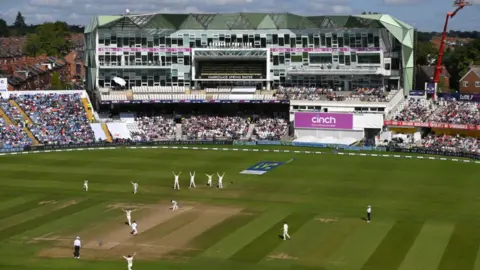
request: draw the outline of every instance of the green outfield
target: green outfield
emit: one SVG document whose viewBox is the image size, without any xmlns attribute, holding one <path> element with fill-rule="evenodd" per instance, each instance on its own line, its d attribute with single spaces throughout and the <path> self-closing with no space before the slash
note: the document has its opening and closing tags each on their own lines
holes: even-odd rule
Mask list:
<svg viewBox="0 0 480 270">
<path fill-rule="evenodd" d="M 164 149 L 114 149 L 108 150 L 63 152 L 0 156 L 0 269 L 87 269 L 91 270 L 126 269 L 126 262 L 121 256 L 138 252 L 133 269 L 155 270 L 160 269 L 212 270 L 237 269 L 269 270 L 280 269 L 369 270 L 480 270 L 480 182 L 480 165 L 449 161 L 290 153 Z M 277 163 L 291 161 L 261 175 L 241 175 L 241 171 L 265 161 Z M 206 173 L 226 172 L 223 190 L 206 186 Z M 132 237 L 122 209 L 135 209 L 131 216 L 138 222 L 139 235 Z M 78 234 L 82 239 L 81 260 L 72 259 L 73 241 Z M 283 242 L 280 236 L 284 220 L 289 223 L 291 239 Z M 173 172 L 181 172 L 181 191 L 173 191 Z M 188 189 L 189 171 L 196 171 L 196 189 Z M 169 210 L 171 198 L 180 201 L 181 209 L 175 212 Z M 364 219 L 367 204 L 372 206 L 372 223 L 366 223 Z M 139 182 L 138 194 L 133 195 L 131 181 Z M 89 192 L 82 191 L 84 179 L 89 179 Z"/>
</svg>

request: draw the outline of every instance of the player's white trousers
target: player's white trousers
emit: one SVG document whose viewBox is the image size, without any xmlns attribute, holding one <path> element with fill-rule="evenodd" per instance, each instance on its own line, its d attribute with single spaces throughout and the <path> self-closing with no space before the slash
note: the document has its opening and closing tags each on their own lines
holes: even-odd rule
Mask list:
<svg viewBox="0 0 480 270">
<path fill-rule="evenodd" d="M 289 232 L 284 231 L 283 234 L 283 239 L 286 240 L 287 238 L 290 239 L 290 237 L 288 233 Z"/>
<path fill-rule="evenodd" d="M 174 189 L 180 189 L 179 182 L 180 181 L 175 181 L 174 184 Z"/>
</svg>

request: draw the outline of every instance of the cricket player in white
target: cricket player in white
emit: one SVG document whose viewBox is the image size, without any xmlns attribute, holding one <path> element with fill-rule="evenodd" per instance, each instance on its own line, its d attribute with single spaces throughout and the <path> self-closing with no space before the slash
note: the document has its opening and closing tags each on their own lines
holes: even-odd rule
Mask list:
<svg viewBox="0 0 480 270">
<path fill-rule="evenodd" d="M 290 237 L 288 233 L 288 229 L 289 227 L 287 223 L 285 221 L 284 223 L 282 231 L 283 229 L 283 240 L 287 240 L 287 238 L 290 239 Z"/>
<path fill-rule="evenodd" d="M 177 201 L 173 200 L 171 200 L 172 206 L 172 211 L 174 211 L 178 210 L 178 205 Z"/>
<path fill-rule="evenodd" d="M 177 189 L 179 190 L 180 189 L 179 182 L 179 176 L 181 175 L 181 171 L 177 176 L 175 173 L 176 172 L 172 172 L 174 176 L 174 190 Z"/>
<path fill-rule="evenodd" d="M 133 261 L 134 257 L 136 254 L 135 252 L 132 256 L 128 255 L 127 256 L 123 256 L 124 259 L 126 259 L 128 268 L 128 270 L 132 270 L 133 265 Z"/>
<path fill-rule="evenodd" d="M 371 219 L 371 207 L 372 206 L 368 205 L 367 210 L 367 222 L 370 223 Z"/>
<path fill-rule="evenodd" d="M 225 174 L 224 172 L 221 176 L 218 172 L 217 174 L 218 178 L 218 188 L 222 189 L 223 187 L 223 178 Z"/>
<path fill-rule="evenodd" d="M 190 181 L 189 188 L 196 188 L 195 181 L 195 170 L 192 175 L 191 171 L 190 174 Z"/>
<path fill-rule="evenodd" d="M 84 190 L 84 191 L 88 191 L 88 180 L 84 180 L 84 186 L 83 184 Z"/>
<path fill-rule="evenodd" d="M 138 226 L 136 222 L 136 221 L 132 221 L 134 222 L 131 224 L 132 231 L 131 234 L 135 236 L 135 234 L 136 236 L 138 232 L 137 228 Z"/>
<path fill-rule="evenodd" d="M 208 177 L 207 184 L 207 185 L 211 187 L 212 185 L 212 179 L 213 175 L 204 174 Z"/>
<path fill-rule="evenodd" d="M 126 214 L 127 222 L 128 220 L 128 225 L 130 226 L 132 225 L 131 220 L 131 212 L 134 210 L 126 210 L 122 209 Z"/>
<path fill-rule="evenodd" d="M 132 181 L 131 184 L 132 182 L 133 190 L 133 194 L 136 194 L 137 193 L 138 185 L 139 187 L 138 183 Z"/>
</svg>

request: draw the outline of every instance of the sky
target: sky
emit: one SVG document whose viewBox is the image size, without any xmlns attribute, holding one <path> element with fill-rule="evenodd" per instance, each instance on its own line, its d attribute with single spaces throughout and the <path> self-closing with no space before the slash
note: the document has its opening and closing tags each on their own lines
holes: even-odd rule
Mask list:
<svg viewBox="0 0 480 270">
<path fill-rule="evenodd" d="M 165 13 L 206 13 L 239 12 L 289 12 L 302 15 L 344 15 L 359 14 L 363 11 L 369 11 L 392 15 L 398 19 L 405 22 L 422 31 L 442 31 L 445 18 L 447 12 L 453 10 L 453 0 L 148 0 L 147 0 L 0 0 L 2 4 L 0 11 L 0 17 L 6 20 L 9 24 L 13 23 L 16 15 L 19 11 L 24 15 L 27 24 L 36 24 L 48 21 L 64 21 L 69 24 L 86 25 L 94 15 L 115 15 L 124 13 L 126 9 L 135 14 L 160 12 Z M 470 0 L 474 5 L 464 8 L 449 24 L 449 30 L 480 31 L 480 0 Z"/>
</svg>

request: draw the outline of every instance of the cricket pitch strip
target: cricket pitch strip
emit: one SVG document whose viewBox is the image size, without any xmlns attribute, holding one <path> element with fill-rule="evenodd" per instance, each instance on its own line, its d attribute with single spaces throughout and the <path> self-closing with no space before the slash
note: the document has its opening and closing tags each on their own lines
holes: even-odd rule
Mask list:
<svg viewBox="0 0 480 270">
<path fill-rule="evenodd" d="M 193 239 L 207 230 L 240 212 L 242 208 L 237 208 L 214 206 L 208 206 L 194 203 L 185 205 L 177 211 L 171 211 L 170 205 L 162 204 L 142 205 L 142 210 L 137 216 L 134 212 L 132 215 L 138 224 L 139 232 L 137 236 L 130 235 L 131 228 L 118 218 L 114 220 L 100 220 L 98 226 L 93 226 L 76 234 L 80 236 L 82 241 L 81 258 L 90 259 L 101 259 L 105 260 L 122 258 L 120 256 L 136 253 L 139 259 L 153 259 L 168 258 L 172 251 L 196 250 L 188 245 Z M 60 258 L 73 257 L 73 244 L 74 236 L 58 236 L 53 233 L 30 239 L 27 244 L 42 242 L 52 242 L 51 246 L 40 251 L 37 255 L 41 257 Z M 162 226 L 169 222 L 175 223 L 175 219 L 180 219 L 182 215 L 192 215 L 191 219 L 186 223 L 169 231 L 162 232 Z M 123 212 L 118 213 L 124 217 Z"/>
</svg>

